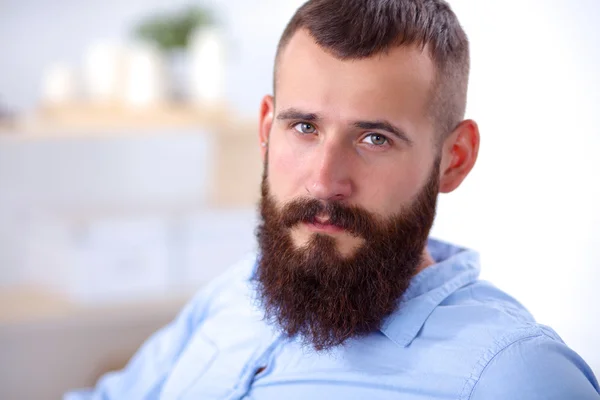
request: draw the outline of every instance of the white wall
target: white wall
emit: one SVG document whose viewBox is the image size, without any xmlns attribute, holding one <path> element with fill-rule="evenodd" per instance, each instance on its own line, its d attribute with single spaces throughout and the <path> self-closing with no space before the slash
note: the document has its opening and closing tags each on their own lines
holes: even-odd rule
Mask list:
<svg viewBox="0 0 600 400">
<path fill-rule="evenodd" d="M 561 1 L 533 0 L 511 0 L 476 2 L 468 0 L 453 0 L 453 5 L 471 39 L 472 47 L 472 71 L 468 115 L 479 122 L 482 136 L 480 158 L 472 174 L 457 192 L 442 197 L 434 233 L 446 239 L 457 241 L 480 250 L 483 262 L 482 275 L 513 295 L 529 308 L 540 322 L 550 325 L 600 373 L 600 293 L 596 287 L 600 276 L 600 161 L 597 156 L 600 146 L 600 78 L 596 72 L 600 67 L 600 31 L 596 24 L 600 15 L 600 2 L 595 0 Z"/>
</svg>

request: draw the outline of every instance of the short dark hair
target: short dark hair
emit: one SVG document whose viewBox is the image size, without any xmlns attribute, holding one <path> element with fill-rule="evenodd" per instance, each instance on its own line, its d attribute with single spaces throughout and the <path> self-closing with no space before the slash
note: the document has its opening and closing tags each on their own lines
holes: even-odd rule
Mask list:
<svg viewBox="0 0 600 400">
<path fill-rule="evenodd" d="M 367 58 L 380 53 L 384 53 L 395 47 L 416 45 L 423 49 L 428 48 L 430 56 L 436 68 L 436 78 L 432 89 L 428 112 L 436 130 L 444 137 L 453 130 L 464 118 L 470 61 L 468 40 L 454 13 L 446 1 L 442 0 L 309 0 L 297 10 L 284 31 L 280 40 L 277 51 L 276 64 L 280 54 L 295 33 L 301 29 L 306 29 L 318 45 L 342 60 Z"/>
</svg>

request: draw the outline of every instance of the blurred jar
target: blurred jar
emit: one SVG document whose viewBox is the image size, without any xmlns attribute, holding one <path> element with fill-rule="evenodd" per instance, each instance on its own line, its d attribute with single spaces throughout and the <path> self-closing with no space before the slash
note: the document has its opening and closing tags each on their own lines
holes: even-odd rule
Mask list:
<svg viewBox="0 0 600 400">
<path fill-rule="evenodd" d="M 156 47 L 149 44 L 137 43 L 132 45 L 127 51 L 125 74 L 124 80 L 125 80 L 124 90 L 122 99 L 125 106 L 133 108 L 143 108 L 160 105 L 166 101 L 167 81 L 166 77 L 165 62 L 163 55 Z"/>
<path fill-rule="evenodd" d="M 123 86 L 125 80 L 126 58 L 126 50 L 122 45 L 106 41 L 102 41 L 92 44 L 87 50 L 84 57 L 84 72 L 83 70 L 85 89 L 88 99 L 93 103 L 109 104 L 118 102 Z"/>
<path fill-rule="evenodd" d="M 189 93 L 191 102 L 197 106 L 206 107 L 221 105 L 224 100 L 225 76 L 226 62 L 225 58 L 226 50 L 226 45 L 222 32 L 216 28 L 200 28 L 193 33 L 190 39 L 189 52 Z"/>
<path fill-rule="evenodd" d="M 77 100 L 79 92 L 77 79 L 75 69 L 69 65 L 62 63 L 57 63 L 45 69 L 42 80 L 41 97 L 41 102 L 46 106 L 58 106 L 72 104 Z"/>
</svg>

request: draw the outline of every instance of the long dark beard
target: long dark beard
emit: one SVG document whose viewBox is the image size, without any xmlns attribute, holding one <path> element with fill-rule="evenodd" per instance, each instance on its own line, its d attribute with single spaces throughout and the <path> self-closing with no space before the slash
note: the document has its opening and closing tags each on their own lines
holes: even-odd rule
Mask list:
<svg viewBox="0 0 600 400">
<path fill-rule="evenodd" d="M 266 170 L 263 177 L 260 210 L 262 220 L 257 231 L 260 254 L 255 278 L 260 302 L 268 320 L 277 324 L 283 333 L 290 337 L 299 335 L 302 341 L 319 351 L 343 344 L 349 339 L 364 336 L 377 330 L 385 318 L 397 308 L 399 299 L 406 290 L 420 263 L 430 230 L 434 220 L 439 186 L 439 162 L 436 162 L 427 182 L 411 206 L 405 208 L 398 214 L 383 221 L 360 207 L 348 206 L 338 202 L 323 203 L 315 199 L 297 199 L 285 205 L 279 210 L 270 194 Z M 290 228 L 302 222 L 313 222 L 318 214 L 328 215 L 331 223 L 342 227 L 352 234 L 364 238 L 364 244 L 348 257 L 342 256 L 337 249 L 334 237 L 322 234 L 313 234 L 307 245 L 300 248 L 291 241 Z"/>
</svg>

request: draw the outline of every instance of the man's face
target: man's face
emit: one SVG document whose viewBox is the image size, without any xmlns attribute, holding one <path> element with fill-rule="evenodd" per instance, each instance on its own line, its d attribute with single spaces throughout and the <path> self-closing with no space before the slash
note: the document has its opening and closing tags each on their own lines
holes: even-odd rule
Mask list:
<svg viewBox="0 0 600 400">
<path fill-rule="evenodd" d="M 427 116 L 427 107 L 435 72 L 434 66 L 427 54 L 414 48 L 395 48 L 388 53 L 361 60 L 342 61 L 320 48 L 305 31 L 298 31 L 283 51 L 279 59 L 273 120 L 268 141 L 268 181 L 271 194 L 277 204 L 282 205 L 296 198 L 307 197 L 325 201 L 335 200 L 348 205 L 359 206 L 383 219 L 396 214 L 404 207 L 410 205 L 425 184 L 437 155 L 432 125 Z M 368 238 L 357 236 L 327 223 L 327 216 L 322 214 L 314 224 L 299 224 L 290 230 L 296 247 L 305 246 L 315 233 L 324 233 L 334 239 L 341 254 L 349 255 Z"/>
<path fill-rule="evenodd" d="M 413 49 L 395 49 L 384 55 L 357 61 L 341 61 L 322 50 L 303 32 L 298 32 L 280 56 L 275 107 L 263 102 L 262 130 L 268 132 L 261 202 L 261 223 L 257 232 L 261 254 L 256 278 L 260 296 L 268 317 L 272 317 L 289 336 L 299 334 L 316 349 L 325 349 L 343 343 L 350 338 L 367 334 L 378 328 L 385 317 L 393 311 L 417 270 L 434 217 L 439 184 L 440 162 L 426 108 L 429 91 L 433 78 L 433 68 L 427 56 Z"/>
</svg>

